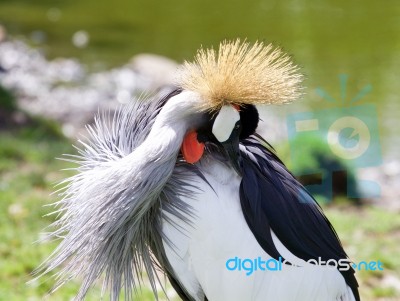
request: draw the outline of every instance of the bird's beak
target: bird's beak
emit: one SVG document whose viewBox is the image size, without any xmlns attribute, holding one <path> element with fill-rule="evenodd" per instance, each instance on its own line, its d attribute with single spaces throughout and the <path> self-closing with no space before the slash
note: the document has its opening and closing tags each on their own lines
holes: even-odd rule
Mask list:
<svg viewBox="0 0 400 301">
<path fill-rule="evenodd" d="M 234 130 L 228 140 L 225 140 L 227 141 L 221 143 L 227 155 L 232 166 L 239 176 L 242 176 L 242 162 L 239 147 L 239 136 L 240 132 L 235 130 Z"/>
</svg>

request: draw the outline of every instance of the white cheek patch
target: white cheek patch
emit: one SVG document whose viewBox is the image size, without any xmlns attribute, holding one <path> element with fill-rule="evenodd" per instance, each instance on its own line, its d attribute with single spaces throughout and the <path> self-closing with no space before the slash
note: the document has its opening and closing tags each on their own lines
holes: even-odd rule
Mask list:
<svg viewBox="0 0 400 301">
<path fill-rule="evenodd" d="M 213 125 L 212 132 L 219 142 L 225 142 L 230 136 L 234 128 L 236 123 L 240 120 L 240 114 L 236 109 L 231 106 L 223 106 L 217 116 Z"/>
</svg>

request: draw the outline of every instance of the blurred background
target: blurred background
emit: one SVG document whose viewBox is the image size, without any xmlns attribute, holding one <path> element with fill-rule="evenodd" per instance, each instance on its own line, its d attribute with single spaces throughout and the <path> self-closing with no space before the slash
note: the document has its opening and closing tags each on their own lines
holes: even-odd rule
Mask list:
<svg viewBox="0 0 400 301">
<path fill-rule="evenodd" d="M 55 183 L 74 172 L 59 170 L 71 167 L 69 163 L 54 159 L 64 153 L 75 153 L 72 145 L 98 110 L 112 110 L 138 96 L 173 83 L 175 69 L 185 60 L 191 60 L 199 47 L 217 47 L 221 40 L 241 38 L 253 42 L 258 40 L 278 46 L 290 54 L 305 76 L 305 95 L 295 104 L 261 108 L 263 123 L 261 129 L 263 136 L 275 146 L 280 156 L 301 180 L 313 191 L 335 227 L 351 259 L 356 262 L 378 260 L 383 261 L 384 271 L 359 271 L 358 275 L 362 300 L 400 300 L 400 170 L 399 103 L 400 87 L 400 4 L 397 0 L 377 1 L 328 1 L 286 0 L 212 1 L 98 0 L 0 0 L 0 300 L 42 300 L 52 285 L 52 280 L 25 283 L 32 279 L 31 272 L 55 247 L 57 243 L 36 244 L 42 230 L 54 220 L 55 216 L 44 216 L 53 209 L 43 206 L 57 200 L 57 195 L 50 196 Z M 335 153 L 326 140 L 329 124 L 314 136 L 296 133 L 297 121 L 310 118 L 334 122 L 350 112 L 367 125 L 369 136 L 362 132 L 342 132 L 348 148 L 367 139 L 372 147 L 360 160 L 349 160 Z M 78 281 L 67 285 L 51 296 L 48 300 L 71 300 L 79 285 Z M 149 290 L 144 288 L 136 300 L 154 300 Z M 100 289 L 96 286 L 87 300 L 99 300 Z M 173 301 L 178 299 L 168 285 L 167 293 Z"/>
</svg>

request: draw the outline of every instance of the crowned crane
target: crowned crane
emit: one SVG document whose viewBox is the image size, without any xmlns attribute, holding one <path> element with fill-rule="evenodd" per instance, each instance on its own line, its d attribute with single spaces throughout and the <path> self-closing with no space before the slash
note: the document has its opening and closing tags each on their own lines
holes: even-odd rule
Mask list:
<svg viewBox="0 0 400 301">
<path fill-rule="evenodd" d="M 334 229 L 315 200 L 286 168 L 270 146 L 257 132 L 259 117 L 256 106 L 262 104 L 280 104 L 292 101 L 300 96 L 302 77 L 297 68 L 281 50 L 260 42 L 252 43 L 236 41 L 221 43 L 218 51 L 211 49 L 200 49 L 193 63 L 186 62 L 179 73 L 176 89 L 162 97 L 156 96 L 136 101 L 118 110 L 110 120 L 102 115 L 96 118 L 94 126 L 88 127 L 89 139 L 83 142 L 78 155 L 69 157 L 70 161 L 78 163 L 77 174 L 63 182 L 65 186 L 55 211 L 61 217 L 52 225 L 56 228 L 50 235 L 61 240 L 57 248 L 39 269 L 39 276 L 58 268 L 56 288 L 76 277 L 83 282 L 74 300 L 83 300 L 91 286 L 99 278 L 103 279 L 103 292 L 115 301 L 123 294 L 126 300 L 132 300 L 135 292 L 143 283 L 142 274 L 146 272 L 156 299 L 158 298 L 157 284 L 161 282 L 160 271 L 165 274 L 176 291 L 183 300 L 237 301 L 258 300 L 291 301 L 341 301 L 360 300 L 357 282 L 347 256 Z M 344 267 L 337 264 L 341 260 L 349 263 Z"/>
</svg>

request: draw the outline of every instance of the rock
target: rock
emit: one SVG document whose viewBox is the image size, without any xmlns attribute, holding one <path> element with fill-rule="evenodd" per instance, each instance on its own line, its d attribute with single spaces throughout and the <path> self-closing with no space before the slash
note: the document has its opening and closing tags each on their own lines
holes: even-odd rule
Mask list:
<svg viewBox="0 0 400 301">
<path fill-rule="evenodd" d="M 8 208 L 8 215 L 13 219 L 19 221 L 17 220 L 21 220 L 28 216 L 28 211 L 22 204 L 18 203 L 12 203 Z"/>
<path fill-rule="evenodd" d="M 56 22 L 59 21 L 62 16 L 62 12 L 59 8 L 55 7 L 53 7 L 49 9 L 48 10 L 46 13 L 47 19 L 52 22 Z"/>
<path fill-rule="evenodd" d="M 391 274 L 386 274 L 381 281 L 382 288 L 383 287 L 388 288 L 392 288 L 398 293 L 400 293 L 400 278 L 397 277 Z"/>
<path fill-rule="evenodd" d="M 386 162 L 379 166 L 372 167 L 366 168 L 361 168 L 357 170 L 358 175 L 357 176 L 359 180 L 368 181 L 366 187 L 363 189 L 371 189 L 378 190 L 378 196 L 368 198 L 368 201 L 372 204 L 378 206 L 383 207 L 387 209 L 400 212 L 400 191 L 398 184 L 400 181 L 400 173 L 397 172 L 397 168 L 400 164 L 400 162 L 392 160 L 393 161 Z"/>
<path fill-rule="evenodd" d="M 47 34 L 43 31 L 39 30 L 35 30 L 30 34 L 30 38 L 32 41 L 33 42 L 37 44 L 42 44 L 46 42 L 47 40 Z"/>
<path fill-rule="evenodd" d="M 153 54 L 140 54 L 133 57 L 127 66 L 133 70 L 141 77 L 147 81 L 147 85 L 143 87 L 147 90 L 154 90 L 163 86 L 170 85 L 174 84 L 175 80 L 176 73 L 179 67 L 178 63 L 168 58 L 161 56 Z"/>
<path fill-rule="evenodd" d="M 88 32 L 83 30 L 81 30 L 76 32 L 75 32 L 72 37 L 72 42 L 75 47 L 80 48 L 86 48 L 89 43 L 90 37 Z"/>
<path fill-rule="evenodd" d="M 389 177 L 400 176 L 400 162 L 396 161 L 392 161 L 384 165 L 383 171 L 385 174 L 385 175 Z"/>
</svg>

